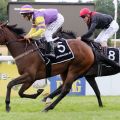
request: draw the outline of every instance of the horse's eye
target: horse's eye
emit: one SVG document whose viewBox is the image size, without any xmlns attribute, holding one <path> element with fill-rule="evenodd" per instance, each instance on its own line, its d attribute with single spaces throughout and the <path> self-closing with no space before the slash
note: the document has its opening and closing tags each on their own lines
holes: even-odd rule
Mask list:
<svg viewBox="0 0 120 120">
<path fill-rule="evenodd" d="M 20 14 L 24 17 L 26 17 L 28 15 L 26 14 Z"/>
</svg>

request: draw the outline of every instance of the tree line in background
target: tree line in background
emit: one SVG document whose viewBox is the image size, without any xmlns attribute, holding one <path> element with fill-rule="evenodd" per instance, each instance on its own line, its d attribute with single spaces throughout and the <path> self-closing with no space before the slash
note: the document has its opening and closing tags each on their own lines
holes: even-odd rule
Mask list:
<svg viewBox="0 0 120 120">
<path fill-rule="evenodd" d="M 114 18 L 114 7 L 113 0 L 94 0 L 93 2 L 95 3 L 95 7 L 96 11 L 101 12 L 103 13 L 112 15 Z M 8 0 L 0 0 L 0 21 L 6 21 L 8 18 L 8 14 L 7 10 Z M 118 19 L 118 23 L 120 26 L 120 1 L 118 1 L 118 16 L 117 21 Z M 34 2 L 34 0 L 17 0 L 20 2 Z M 120 34 L 117 34 L 117 38 L 120 38 Z M 120 33 L 120 30 L 117 32 Z M 81 0 L 78 1 L 81 2 Z"/>
<path fill-rule="evenodd" d="M 11 0 L 0 0 L 0 21 L 4 21 L 8 20 L 8 13 L 7 8 L 8 2 Z M 18 2 L 34 2 L 34 0 L 18 0 Z"/>
<path fill-rule="evenodd" d="M 103 13 L 112 15 L 114 18 L 114 7 L 113 0 L 94 0 L 95 4 L 96 8 L 95 6 L 96 11 L 101 12 Z M 118 15 L 117 20 L 117 21 L 120 27 L 120 1 L 118 1 L 118 8 L 117 17 Z M 120 33 L 120 29 L 119 30 L 117 33 L 117 39 L 118 38 L 120 38 L 120 34 L 119 35 L 118 33 Z"/>
<path fill-rule="evenodd" d="M 8 1 L 7 3 L 8 0 L 0 0 L 0 21 L 3 21 L 7 19 L 7 5 Z"/>
</svg>

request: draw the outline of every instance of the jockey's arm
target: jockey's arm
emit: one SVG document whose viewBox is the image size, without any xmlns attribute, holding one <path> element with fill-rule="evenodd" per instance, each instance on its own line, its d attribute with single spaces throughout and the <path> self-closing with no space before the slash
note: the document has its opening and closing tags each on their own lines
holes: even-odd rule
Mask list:
<svg viewBox="0 0 120 120">
<path fill-rule="evenodd" d="M 91 37 L 96 28 L 97 23 L 96 25 L 96 23 L 92 23 L 87 33 L 81 36 L 81 39 L 85 39 Z"/>
<path fill-rule="evenodd" d="M 45 23 L 44 17 L 40 16 L 41 17 L 37 17 L 35 20 L 36 30 L 35 32 L 32 32 L 28 35 L 32 38 L 34 38 L 42 35 L 45 31 L 46 26 Z M 33 27 L 32 30 L 33 31 L 34 31 Z"/>
<path fill-rule="evenodd" d="M 29 32 L 26 36 L 30 36 L 32 34 L 36 32 L 36 28 L 34 24 L 32 24 L 32 27 Z"/>
</svg>

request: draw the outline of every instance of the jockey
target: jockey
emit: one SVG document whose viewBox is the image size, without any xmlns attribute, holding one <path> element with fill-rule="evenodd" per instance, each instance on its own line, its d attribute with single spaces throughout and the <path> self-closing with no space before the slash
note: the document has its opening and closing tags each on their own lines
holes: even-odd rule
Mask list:
<svg viewBox="0 0 120 120">
<path fill-rule="evenodd" d="M 50 56 L 55 57 L 54 50 L 54 46 L 53 41 L 56 40 L 52 38 L 53 34 L 63 25 L 64 21 L 64 17 L 59 13 L 57 9 L 35 9 L 30 5 L 23 5 L 20 9 L 20 13 L 23 17 L 25 19 L 32 22 L 32 27 L 28 34 L 25 36 L 23 37 L 26 39 L 34 38 L 35 39 L 40 39 L 41 37 L 45 37 L 45 38 L 49 43 L 51 50 L 50 49 L 50 54 L 47 56 Z"/>
<path fill-rule="evenodd" d="M 98 12 L 92 11 L 91 12 L 88 8 L 84 8 L 80 10 L 80 17 L 84 19 L 82 20 L 84 20 L 88 27 L 88 32 L 81 36 L 81 38 L 84 42 L 86 37 L 87 38 L 91 37 L 93 33 L 95 30 L 96 29 L 102 29 L 102 30 L 95 40 L 95 42 L 99 42 L 102 46 L 107 46 L 107 40 L 111 37 L 118 31 L 119 27 L 118 23 L 113 19 L 111 15 L 103 14 Z"/>
</svg>

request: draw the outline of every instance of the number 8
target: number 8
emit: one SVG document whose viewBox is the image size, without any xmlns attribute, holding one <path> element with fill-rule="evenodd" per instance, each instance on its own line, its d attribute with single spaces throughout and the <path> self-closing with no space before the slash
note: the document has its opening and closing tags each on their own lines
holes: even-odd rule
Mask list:
<svg viewBox="0 0 120 120">
<path fill-rule="evenodd" d="M 109 53 L 108 58 L 111 60 L 115 60 L 115 52 L 110 50 Z"/>
</svg>

